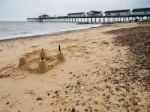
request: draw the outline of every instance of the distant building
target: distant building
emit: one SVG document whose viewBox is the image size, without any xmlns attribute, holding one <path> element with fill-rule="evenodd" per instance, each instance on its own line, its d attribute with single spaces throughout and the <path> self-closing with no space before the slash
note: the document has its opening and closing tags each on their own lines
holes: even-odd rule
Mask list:
<svg viewBox="0 0 150 112">
<path fill-rule="evenodd" d="M 136 8 L 138 9 L 133 9 L 132 11 L 132 15 L 150 15 L 150 8 Z"/>
<path fill-rule="evenodd" d="M 124 10 L 115 10 L 109 11 L 105 11 L 105 16 L 127 16 L 131 15 L 131 13 L 130 9 L 126 9 Z"/>
<path fill-rule="evenodd" d="M 93 17 L 102 16 L 103 12 L 102 14 L 102 11 L 89 11 L 91 12 L 87 12 L 87 17 L 92 17 L 95 16 Z"/>
<path fill-rule="evenodd" d="M 70 13 L 66 15 L 69 17 L 85 17 L 86 16 L 85 12 L 80 12 L 78 13 Z"/>
<path fill-rule="evenodd" d="M 40 16 L 38 17 L 40 18 L 49 18 L 49 15 L 45 14 Z"/>
</svg>

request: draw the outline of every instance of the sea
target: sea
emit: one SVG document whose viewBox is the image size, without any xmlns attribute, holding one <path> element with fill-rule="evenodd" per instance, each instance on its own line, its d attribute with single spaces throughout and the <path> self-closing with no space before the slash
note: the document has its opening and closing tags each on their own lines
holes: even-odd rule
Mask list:
<svg viewBox="0 0 150 112">
<path fill-rule="evenodd" d="M 57 34 L 63 32 L 78 30 L 91 28 L 92 27 L 98 27 L 103 25 L 101 24 L 85 24 L 69 23 L 62 23 L 64 22 L 58 23 L 51 23 L 47 22 L 43 23 L 35 22 L 31 22 L 15 21 L 0 21 L 0 40 L 3 40 L 17 38 L 25 38 L 25 37 L 29 38 L 33 36 L 45 35 L 52 34 Z"/>
</svg>

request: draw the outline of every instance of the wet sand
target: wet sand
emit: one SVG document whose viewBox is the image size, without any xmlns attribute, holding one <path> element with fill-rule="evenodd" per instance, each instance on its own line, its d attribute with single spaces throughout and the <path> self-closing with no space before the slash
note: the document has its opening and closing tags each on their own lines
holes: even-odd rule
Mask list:
<svg viewBox="0 0 150 112">
<path fill-rule="evenodd" d="M 149 40 L 149 32 L 150 24 L 141 24 L 132 23 L 128 24 L 114 24 L 109 26 L 89 29 L 57 35 L 45 36 L 40 36 L 36 38 L 17 39 L 4 41 L 0 41 L 0 112 L 149 112 L 150 108 L 150 86 L 149 79 L 150 75 L 149 64 L 149 57 L 147 57 L 149 52 L 149 45 L 144 43 L 150 41 Z M 38 65 L 40 61 L 40 52 L 42 47 L 46 53 L 45 59 L 48 66 L 48 72 L 44 73 L 39 73 L 38 69 Z M 138 63 L 140 59 L 137 53 L 132 51 L 137 51 L 137 45 L 140 49 L 143 44 L 143 42 L 145 47 L 142 47 L 146 53 L 142 59 L 141 55 L 141 63 Z M 26 59 L 27 63 L 25 66 L 19 67 L 19 59 L 23 57 Z M 132 41 L 143 36 L 146 34 L 144 41 Z M 63 58 L 60 58 L 58 47 L 60 44 Z M 144 62 L 144 67 L 140 64 Z M 143 50 L 139 50 L 140 53 Z M 127 38 L 120 38 L 125 37 Z"/>
</svg>

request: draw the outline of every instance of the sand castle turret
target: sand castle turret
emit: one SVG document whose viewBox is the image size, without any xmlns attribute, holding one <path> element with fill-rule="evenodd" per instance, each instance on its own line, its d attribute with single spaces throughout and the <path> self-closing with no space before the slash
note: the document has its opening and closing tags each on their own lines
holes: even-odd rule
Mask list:
<svg viewBox="0 0 150 112">
<path fill-rule="evenodd" d="M 48 65 L 45 59 L 43 58 L 42 58 L 39 63 L 38 70 L 39 73 L 44 73 L 48 72 Z"/>
<path fill-rule="evenodd" d="M 25 66 L 27 63 L 26 59 L 23 57 L 22 56 L 19 60 L 19 67 Z"/>
<path fill-rule="evenodd" d="M 41 58 L 45 59 L 46 55 L 46 53 L 43 48 L 40 53 L 40 58 L 43 59 Z"/>
<path fill-rule="evenodd" d="M 61 49 L 60 44 L 58 48 L 60 55 L 61 53 Z"/>
<path fill-rule="evenodd" d="M 57 55 L 59 60 L 64 61 L 64 57 L 62 52 L 61 49 L 60 45 L 58 46 L 59 54 Z"/>
<path fill-rule="evenodd" d="M 38 70 L 39 73 L 44 73 L 48 72 L 48 65 L 45 59 L 46 55 L 45 51 L 44 50 L 43 48 L 40 53 L 40 57 L 41 59 L 39 63 Z"/>
</svg>

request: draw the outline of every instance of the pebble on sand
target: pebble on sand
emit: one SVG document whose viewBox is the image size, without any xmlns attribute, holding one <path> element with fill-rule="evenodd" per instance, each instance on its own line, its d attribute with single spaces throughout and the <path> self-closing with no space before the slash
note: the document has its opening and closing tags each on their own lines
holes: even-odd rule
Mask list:
<svg viewBox="0 0 150 112">
<path fill-rule="evenodd" d="M 43 98 L 39 97 L 37 97 L 36 100 L 43 100 Z"/>
</svg>

